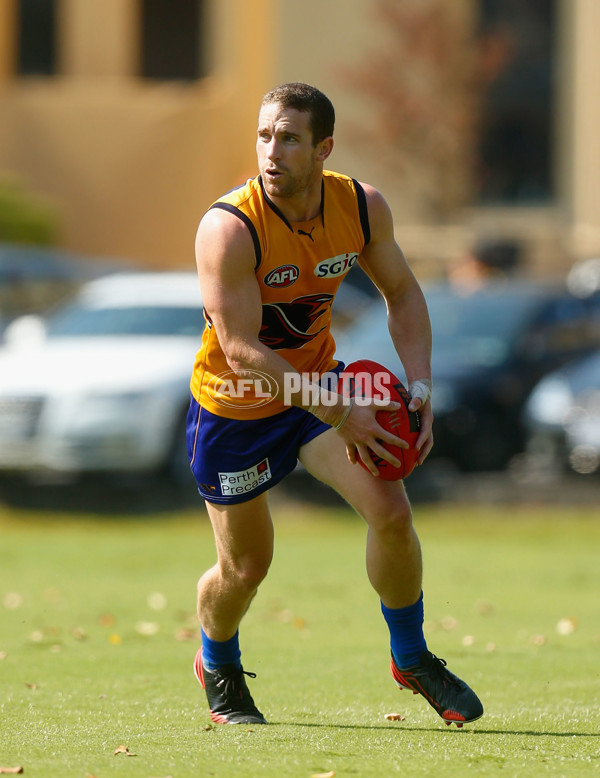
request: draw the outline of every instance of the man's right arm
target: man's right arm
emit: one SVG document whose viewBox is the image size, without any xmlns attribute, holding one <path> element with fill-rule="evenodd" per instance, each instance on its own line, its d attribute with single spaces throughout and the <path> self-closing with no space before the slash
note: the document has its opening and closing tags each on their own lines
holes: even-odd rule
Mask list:
<svg viewBox="0 0 600 778">
<path fill-rule="evenodd" d="M 204 216 L 199 225 L 195 241 L 196 261 L 204 306 L 217 333 L 220 345 L 231 368 L 236 372 L 251 369 L 256 369 L 264 350 L 258 339 L 262 312 L 260 296 L 254 273 L 255 258 L 251 236 L 244 224 L 233 215 L 218 209 L 211 209 Z"/>
<path fill-rule="evenodd" d="M 196 259 L 204 306 L 216 331 L 220 346 L 232 370 L 241 377 L 251 377 L 250 371 L 259 371 L 273 378 L 278 389 L 277 398 L 284 401 L 284 390 L 288 388 L 285 400 L 296 406 L 309 408 L 302 400 L 312 393 L 305 390 L 290 391 L 289 373 L 298 371 L 275 351 L 261 342 L 259 336 L 262 323 L 262 303 L 259 286 L 255 273 L 256 260 L 253 242 L 245 224 L 233 214 L 220 209 L 212 209 L 207 212 L 200 223 L 196 238 Z M 297 380 L 294 385 L 300 386 Z"/>
</svg>

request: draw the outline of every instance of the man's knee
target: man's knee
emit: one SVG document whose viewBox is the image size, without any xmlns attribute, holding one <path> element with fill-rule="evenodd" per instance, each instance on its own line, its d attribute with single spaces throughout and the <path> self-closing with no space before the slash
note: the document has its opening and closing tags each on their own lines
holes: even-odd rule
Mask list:
<svg viewBox="0 0 600 778">
<path fill-rule="evenodd" d="M 390 500 L 376 500 L 368 504 L 363 514 L 364 518 L 371 529 L 380 536 L 399 536 L 412 534 L 414 530 L 412 513 L 409 501 L 406 497 L 402 499 Z"/>
<path fill-rule="evenodd" d="M 269 564 L 253 562 L 251 563 L 238 566 L 236 570 L 237 581 L 248 591 L 256 591 L 267 575 L 269 568 Z"/>
<path fill-rule="evenodd" d="M 247 556 L 237 559 L 230 559 L 220 564 L 222 576 L 229 581 L 230 584 L 249 593 L 256 591 L 267 575 L 272 559 L 272 554 L 266 552 L 260 555 Z"/>
</svg>

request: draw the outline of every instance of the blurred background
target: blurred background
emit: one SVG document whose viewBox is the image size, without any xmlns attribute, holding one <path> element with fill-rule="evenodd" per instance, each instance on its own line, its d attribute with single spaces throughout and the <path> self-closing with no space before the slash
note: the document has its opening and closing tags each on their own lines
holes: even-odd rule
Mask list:
<svg viewBox="0 0 600 778">
<path fill-rule="evenodd" d="M 407 484 L 414 499 L 519 499 L 535 493 L 536 498 L 598 501 L 600 494 L 600 95 L 600 2 L 591 0 L 306 0 L 301 5 L 271 0 L 3 0 L 0 4 L 0 383 L 0 500 L 26 502 L 51 493 L 67 504 L 84 478 L 102 485 L 83 490 L 90 502 L 124 482 L 139 505 L 137 484 L 160 483 L 179 496 L 195 491 L 186 467 L 182 428 L 190 369 L 202 327 L 200 295 L 194 275 L 193 241 L 199 218 L 216 197 L 255 174 L 255 124 L 260 97 L 278 83 L 306 80 L 326 92 L 337 108 L 336 141 L 331 167 L 380 188 L 393 209 L 399 242 L 429 299 L 434 327 L 436 454 Z M 360 269 L 354 268 L 335 306 L 335 325 L 341 359 L 369 356 L 400 370 L 386 349 L 385 317 Z M 292 497 L 307 496 L 306 475 L 299 469 L 286 487 Z"/>
</svg>

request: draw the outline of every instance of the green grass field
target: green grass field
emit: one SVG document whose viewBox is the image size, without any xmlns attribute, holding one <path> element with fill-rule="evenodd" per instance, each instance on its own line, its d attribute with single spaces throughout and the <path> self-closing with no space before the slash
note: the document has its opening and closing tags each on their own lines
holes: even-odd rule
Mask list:
<svg viewBox="0 0 600 778">
<path fill-rule="evenodd" d="M 197 644 L 195 615 L 195 580 L 214 558 L 211 534 L 204 513 L 155 514 L 143 518 L 51 515 L 0 510 L 0 707 L 1 713 L 0 768 L 21 765 L 29 778 L 179 778 L 213 776 L 220 778 L 307 778 L 321 774 L 362 778 L 394 776 L 504 776 L 587 776 L 600 770 L 600 524 L 597 509 L 416 507 L 416 522 L 424 549 L 426 628 L 429 646 L 476 689 L 486 708 L 484 719 L 461 730 L 447 727 L 421 698 L 396 689 L 388 670 L 388 641 L 377 598 L 368 585 L 363 565 L 364 526 L 347 511 L 281 506 L 276 515 L 276 555 L 271 571 L 245 620 L 241 636 L 245 667 L 259 676 L 249 684 L 256 701 L 271 723 L 270 727 L 211 727 L 204 696 L 191 671 Z M 403 720 L 386 721 L 387 713 L 399 713 Z M 114 753 L 122 745 L 129 753 Z"/>
</svg>

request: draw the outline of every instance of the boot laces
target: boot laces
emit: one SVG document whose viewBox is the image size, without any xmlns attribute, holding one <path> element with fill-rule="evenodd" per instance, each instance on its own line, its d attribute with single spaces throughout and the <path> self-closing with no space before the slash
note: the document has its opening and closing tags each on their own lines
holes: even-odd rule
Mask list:
<svg viewBox="0 0 600 778">
<path fill-rule="evenodd" d="M 444 682 L 454 684 L 452 685 L 460 686 L 459 680 L 446 670 L 447 663 L 445 659 L 440 658 L 433 654 L 431 654 L 431 658 L 429 668 L 432 673 L 438 678 Z"/>
<path fill-rule="evenodd" d="M 256 673 L 243 670 L 243 668 L 233 670 L 231 673 L 223 674 L 219 673 L 220 677 L 216 684 L 217 687 L 222 690 L 226 697 L 230 697 L 234 696 L 243 697 L 248 692 L 244 677 L 245 675 L 251 678 L 256 678 Z"/>
</svg>

